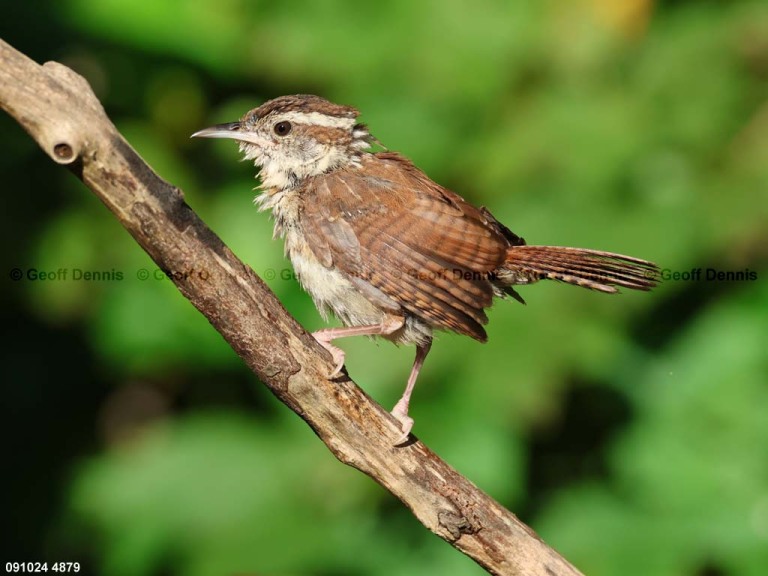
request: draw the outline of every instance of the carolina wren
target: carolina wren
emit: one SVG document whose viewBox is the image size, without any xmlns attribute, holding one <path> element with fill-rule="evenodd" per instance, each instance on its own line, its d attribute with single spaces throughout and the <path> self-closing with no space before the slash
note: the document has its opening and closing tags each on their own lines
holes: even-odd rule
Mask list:
<svg viewBox="0 0 768 576">
<path fill-rule="evenodd" d="M 401 443 L 408 437 L 414 421 L 408 415 L 409 401 L 418 375 L 431 346 L 434 330 L 450 330 L 484 342 L 487 338 L 483 325 L 487 323 L 485 311 L 496 297 L 510 297 L 523 302 L 512 286 L 551 279 L 607 293 L 616 293 L 618 287 L 649 291 L 660 279 L 657 265 L 637 258 L 601 251 L 567 247 L 531 246 L 495 219 L 487 209 L 474 207 L 457 194 L 435 183 L 405 157 L 393 152 L 368 152 L 377 141 L 364 124 L 357 123 L 358 110 L 310 94 L 275 98 L 248 112 L 241 120 L 200 130 L 193 137 L 226 138 L 237 140 L 242 154 L 260 168 L 261 192 L 255 202 L 261 210 L 271 209 L 275 222 L 275 235 L 285 238 L 285 250 L 304 289 L 310 294 L 325 319 L 330 310 L 345 327 L 321 329 L 312 335 L 332 356 L 336 366 L 330 378 L 340 373 L 346 355 L 331 342 L 346 336 L 380 336 L 398 344 L 416 344 L 416 356 L 404 393 L 391 412 L 402 425 Z"/>
</svg>

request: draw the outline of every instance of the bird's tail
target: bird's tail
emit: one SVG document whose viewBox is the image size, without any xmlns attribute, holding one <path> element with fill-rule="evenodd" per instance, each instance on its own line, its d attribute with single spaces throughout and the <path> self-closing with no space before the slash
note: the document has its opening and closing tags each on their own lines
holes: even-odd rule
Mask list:
<svg viewBox="0 0 768 576">
<path fill-rule="evenodd" d="M 603 251 L 566 247 L 521 245 L 509 247 L 504 264 L 496 272 L 496 281 L 504 288 L 520 284 L 527 284 L 543 279 L 550 279 L 607 293 L 617 293 L 619 287 L 648 291 L 660 282 L 660 271 L 656 264 L 637 258 Z"/>
</svg>

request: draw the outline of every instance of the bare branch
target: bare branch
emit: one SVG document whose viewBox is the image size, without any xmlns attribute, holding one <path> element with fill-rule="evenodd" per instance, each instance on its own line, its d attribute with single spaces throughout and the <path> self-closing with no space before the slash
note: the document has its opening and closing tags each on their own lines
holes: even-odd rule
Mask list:
<svg viewBox="0 0 768 576">
<path fill-rule="evenodd" d="M 169 272 L 180 292 L 209 320 L 244 361 L 281 401 L 305 420 L 339 460 L 364 472 L 402 501 L 427 528 L 469 556 L 492 574 L 511 575 L 571 576 L 581 574 L 507 510 L 442 461 L 418 440 L 401 448 L 392 446 L 401 431 L 397 422 L 348 378 L 327 380 L 332 367 L 329 356 L 286 311 L 258 276 L 237 258 L 185 203 L 182 191 L 159 178 L 119 134 L 85 80 L 71 70 L 53 61 L 40 66 L 0 40 L 0 106 L 21 124 L 53 160 L 74 172 L 106 205 L 161 269 Z"/>
</svg>

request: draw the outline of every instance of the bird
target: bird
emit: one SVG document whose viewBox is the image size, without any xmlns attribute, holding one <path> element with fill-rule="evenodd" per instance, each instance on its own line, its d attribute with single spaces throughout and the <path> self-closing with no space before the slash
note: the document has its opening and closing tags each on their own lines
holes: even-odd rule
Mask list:
<svg viewBox="0 0 768 576">
<path fill-rule="evenodd" d="M 398 344 L 415 344 L 416 355 L 403 393 L 391 412 L 401 427 L 395 445 L 405 443 L 415 422 L 409 414 L 411 396 L 436 331 L 450 331 L 486 342 L 487 310 L 495 299 L 511 298 L 525 303 L 514 287 L 551 279 L 605 293 L 616 293 L 621 288 L 648 291 L 660 282 L 658 265 L 643 259 L 604 251 L 561 246 L 530 245 L 494 217 L 487 208 L 474 206 L 458 194 L 436 183 L 404 156 L 386 149 L 358 119 L 360 111 L 315 95 L 301 94 L 276 97 L 247 112 L 240 120 L 195 131 L 192 137 L 233 139 L 239 144 L 239 151 L 259 169 L 260 193 L 254 201 L 261 211 L 270 211 L 274 220 L 274 237 L 281 237 L 299 282 L 326 320 L 331 312 L 343 326 L 323 328 L 311 334 L 330 354 L 335 365 L 328 378 L 336 378 L 343 370 L 345 354 L 333 341 L 350 336 L 380 337 Z"/>
</svg>

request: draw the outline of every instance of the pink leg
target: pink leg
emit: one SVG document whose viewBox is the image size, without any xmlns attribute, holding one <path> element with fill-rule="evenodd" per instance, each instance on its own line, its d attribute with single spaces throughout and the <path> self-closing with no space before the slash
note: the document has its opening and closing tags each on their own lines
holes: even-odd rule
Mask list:
<svg viewBox="0 0 768 576">
<path fill-rule="evenodd" d="M 431 340 L 423 345 L 417 345 L 415 360 L 404 392 L 402 396 L 393 409 L 391 414 L 402 424 L 402 436 L 397 440 L 395 444 L 400 444 L 406 441 L 414 424 L 414 420 L 408 415 L 408 411 L 410 399 L 416 381 L 425 359 L 431 348 Z"/>
<path fill-rule="evenodd" d="M 322 329 L 312 333 L 313 336 L 321 346 L 330 352 L 335 363 L 335 368 L 329 376 L 331 378 L 339 374 L 344 364 L 345 354 L 343 350 L 332 344 L 333 340 L 344 337 L 371 335 L 386 335 L 394 332 L 403 326 L 404 322 L 404 318 L 400 317 L 391 317 L 386 319 L 381 324 L 353 327 L 331 328 Z"/>
</svg>

